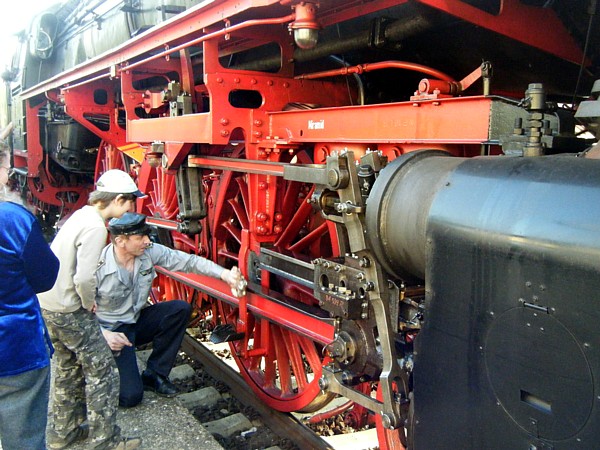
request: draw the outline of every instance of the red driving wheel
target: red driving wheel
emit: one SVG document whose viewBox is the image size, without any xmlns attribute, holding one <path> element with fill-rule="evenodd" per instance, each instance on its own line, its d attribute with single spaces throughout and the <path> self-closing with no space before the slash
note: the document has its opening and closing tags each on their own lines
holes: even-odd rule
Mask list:
<svg viewBox="0 0 600 450">
<path fill-rule="evenodd" d="M 256 316 L 249 312 L 246 326 L 247 334 L 245 339 L 230 342 L 231 349 L 243 377 L 260 398 L 268 405 L 280 411 L 315 411 L 329 402 L 335 395 L 322 393 L 318 385 L 325 359 L 322 355 L 322 346 L 311 339 Z M 279 224 L 281 229 L 271 249 L 307 261 L 317 257 L 336 257 L 337 245 L 335 230 L 305 201 L 313 186 L 277 178 L 277 193 L 275 201 L 281 214 Z M 241 240 L 252 232 L 249 228 L 250 218 L 254 213 L 249 194 L 252 175 L 225 171 L 212 186 L 209 201 L 213 217 L 210 217 L 214 259 L 227 268 L 236 265 L 243 267 L 247 262 L 240 260 L 246 252 Z M 319 305 L 310 289 L 288 280 L 269 274 L 269 289 L 276 290 L 287 298 L 314 306 Z M 235 326 L 238 319 L 238 309 L 221 301 L 219 305 L 222 322 Z M 244 158 L 244 148 L 236 147 L 230 155 L 235 158 Z M 298 156 L 298 163 L 310 162 L 304 153 Z"/>
</svg>

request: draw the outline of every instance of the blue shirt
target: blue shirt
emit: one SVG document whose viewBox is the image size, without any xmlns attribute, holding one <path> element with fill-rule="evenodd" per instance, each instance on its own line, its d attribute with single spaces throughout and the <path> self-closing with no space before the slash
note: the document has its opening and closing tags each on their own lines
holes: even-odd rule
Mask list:
<svg viewBox="0 0 600 450">
<path fill-rule="evenodd" d="M 40 227 L 35 217 L 23 207 L 14 203 L 5 201 L 0 204 L 0 376 L 9 376 L 48 366 L 52 348 L 41 312 L 36 293 L 51 289 L 58 273 L 59 262 L 45 241 Z"/>
</svg>

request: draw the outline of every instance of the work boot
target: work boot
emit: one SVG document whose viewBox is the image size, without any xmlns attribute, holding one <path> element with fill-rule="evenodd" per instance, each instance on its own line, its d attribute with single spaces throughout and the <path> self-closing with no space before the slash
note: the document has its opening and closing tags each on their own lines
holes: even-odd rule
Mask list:
<svg viewBox="0 0 600 450">
<path fill-rule="evenodd" d="M 58 450 L 63 449 L 79 441 L 85 440 L 89 434 L 89 426 L 86 424 L 82 424 L 70 432 L 67 437 L 63 439 L 57 436 L 53 429 L 49 431 L 47 437 L 47 448 L 54 450 Z"/>
<path fill-rule="evenodd" d="M 121 439 L 117 442 L 116 446 L 112 447 L 110 450 L 131 450 L 136 449 L 141 446 L 142 439 L 137 437 L 121 437 Z"/>
<path fill-rule="evenodd" d="M 141 376 L 144 387 L 145 390 L 149 390 L 154 392 L 161 396 L 170 398 L 176 396 L 178 392 L 178 390 L 174 384 L 170 382 L 169 378 L 160 375 L 151 370 L 146 369 Z"/>
</svg>

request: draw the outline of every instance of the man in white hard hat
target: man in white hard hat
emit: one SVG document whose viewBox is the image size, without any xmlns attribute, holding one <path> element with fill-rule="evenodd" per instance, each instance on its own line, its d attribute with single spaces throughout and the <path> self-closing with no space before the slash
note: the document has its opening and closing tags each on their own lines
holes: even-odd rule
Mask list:
<svg viewBox="0 0 600 450">
<path fill-rule="evenodd" d="M 50 449 L 62 449 L 91 435 L 91 447 L 95 449 L 133 449 L 139 447 L 142 439 L 122 437 L 116 422 L 116 414 L 119 391 L 119 379 L 112 353 L 103 337 L 93 310 L 95 309 L 96 279 L 95 274 L 100 254 L 107 241 L 106 220 L 117 218 L 134 209 L 136 199 L 144 196 L 127 173 L 114 169 L 106 172 L 98 179 L 95 190 L 89 196 L 88 205 L 77 211 L 66 221 L 51 244 L 51 248 L 60 261 L 60 269 L 54 288 L 38 297 L 55 351 L 54 357 L 56 368 L 55 375 L 51 426 L 47 436 L 47 444 Z M 89 428 L 81 426 L 87 418 Z"/>
</svg>

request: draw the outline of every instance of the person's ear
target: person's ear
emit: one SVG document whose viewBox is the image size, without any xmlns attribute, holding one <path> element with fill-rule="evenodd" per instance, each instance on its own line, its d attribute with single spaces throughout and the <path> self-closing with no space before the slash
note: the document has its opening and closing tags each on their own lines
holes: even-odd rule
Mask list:
<svg viewBox="0 0 600 450">
<path fill-rule="evenodd" d="M 114 200 L 116 206 L 121 207 L 125 205 L 129 200 L 124 194 L 119 194 Z"/>
</svg>

